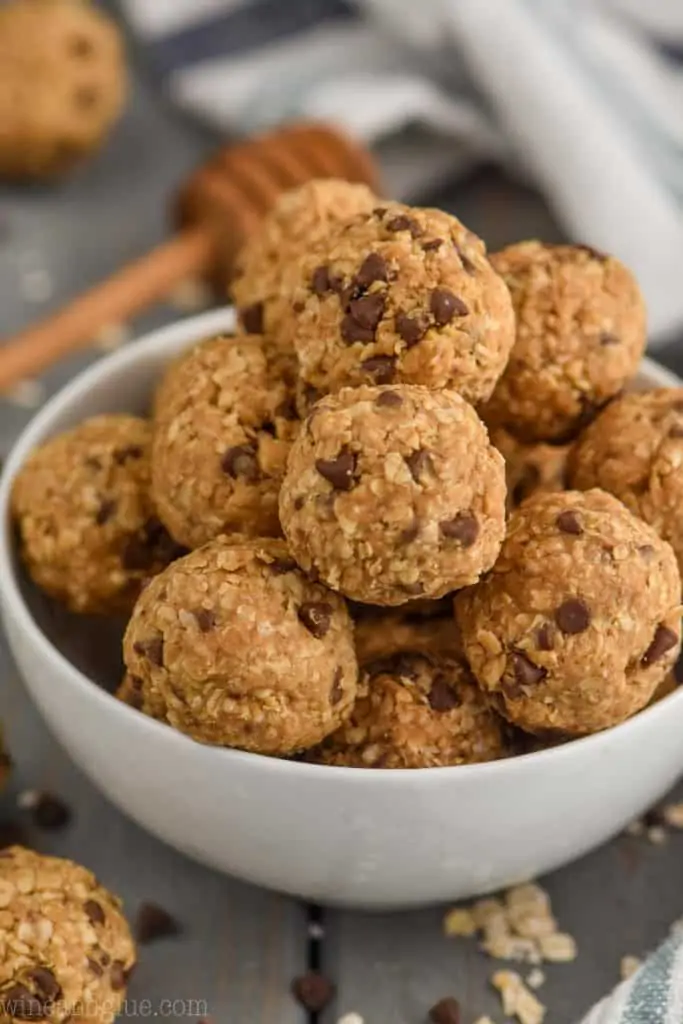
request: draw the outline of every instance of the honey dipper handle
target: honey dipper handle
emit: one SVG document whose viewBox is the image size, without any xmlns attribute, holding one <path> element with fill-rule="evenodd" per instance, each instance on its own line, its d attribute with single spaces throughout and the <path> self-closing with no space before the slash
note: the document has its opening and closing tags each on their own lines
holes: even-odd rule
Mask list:
<svg viewBox="0 0 683 1024">
<path fill-rule="evenodd" d="M 101 328 L 108 324 L 123 322 L 142 309 L 167 295 L 177 283 L 187 277 L 204 272 L 211 263 L 214 253 L 212 237 L 205 227 L 187 229 L 173 239 L 125 267 L 103 282 L 95 286 L 53 315 L 0 343 L 0 392 L 22 379 L 38 374 L 63 356 L 91 343 Z"/>
</svg>

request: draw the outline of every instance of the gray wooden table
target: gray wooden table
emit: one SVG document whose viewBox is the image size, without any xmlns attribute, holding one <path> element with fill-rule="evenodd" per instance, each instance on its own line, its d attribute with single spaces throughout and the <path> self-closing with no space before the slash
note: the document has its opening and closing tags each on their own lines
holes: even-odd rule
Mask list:
<svg viewBox="0 0 683 1024">
<path fill-rule="evenodd" d="M 1 804 L 0 818 L 27 817 L 15 805 L 19 792 L 42 787 L 61 794 L 76 812 L 73 822 L 60 832 L 41 832 L 29 826 L 28 839 L 41 850 L 82 860 L 123 897 L 132 914 L 141 901 L 155 901 L 170 910 L 183 924 L 183 935 L 145 948 L 130 992 L 129 1017 L 161 1013 L 161 1000 L 180 1000 L 168 1021 L 210 1016 L 218 1024 L 302 1024 L 307 1018 L 288 993 L 291 978 L 305 969 L 310 957 L 306 908 L 291 899 L 261 891 L 199 867 L 157 842 L 123 817 L 99 795 L 56 745 L 27 699 L 5 649 L 0 649 L 0 711 L 16 762 L 11 788 Z M 53 188 L 0 189 L 0 334 L 7 334 L 109 272 L 165 235 L 165 196 L 215 141 L 170 112 L 139 75 L 130 110 L 102 157 L 69 182 Z M 580 956 L 574 964 L 549 968 L 541 993 L 551 1024 L 569 1024 L 617 981 L 621 955 L 646 953 L 664 937 L 672 921 L 683 913 L 683 833 L 660 847 L 625 836 L 547 880 L 561 924 L 577 938 Z M 504 1019 L 486 981 L 494 967 L 470 943 L 448 941 L 441 936 L 442 908 L 396 915 L 370 915 L 332 911 L 324 915 L 323 967 L 337 984 L 338 998 L 319 1024 L 331 1024 L 344 1013 L 357 1012 L 367 1024 L 422 1024 L 428 1007 L 443 995 L 454 994 L 462 1001 L 464 1024 L 487 1012 L 496 1022 Z M 495 247 L 522 236 L 560 237 L 558 229 L 539 198 L 492 172 L 482 173 L 441 200 Z M 0 401 L 0 454 L 4 453 L 33 412 L 9 401 Z M 96 354 L 91 352 L 68 361 L 43 379 L 48 395 Z M 134 325 L 137 333 L 178 314 L 160 307 Z M 672 345 L 663 355 L 668 364 L 683 369 L 683 359 Z"/>
</svg>

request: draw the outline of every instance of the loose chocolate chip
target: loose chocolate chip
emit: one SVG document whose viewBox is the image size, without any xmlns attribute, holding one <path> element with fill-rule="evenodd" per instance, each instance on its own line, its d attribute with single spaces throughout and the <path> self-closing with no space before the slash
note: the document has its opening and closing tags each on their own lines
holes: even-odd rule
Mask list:
<svg viewBox="0 0 683 1024">
<path fill-rule="evenodd" d="M 23 984 L 15 984 L 2 995 L 2 1005 L 4 1012 L 10 1019 L 30 1021 L 39 1021 L 45 1019 L 45 1008 L 41 1000 L 34 995 Z"/>
<path fill-rule="evenodd" d="M 213 611 L 205 608 L 198 608 L 192 613 L 199 628 L 202 633 L 210 632 L 216 625 L 216 617 Z"/>
<path fill-rule="evenodd" d="M 401 395 L 396 391 L 388 390 L 383 392 L 376 398 L 375 405 L 378 407 L 392 407 L 396 408 L 401 406 L 403 402 Z"/>
<path fill-rule="evenodd" d="M 364 327 L 356 321 L 352 315 L 347 313 L 342 319 L 340 327 L 341 338 L 348 344 L 352 344 L 356 342 L 372 342 L 375 336 L 375 332 L 374 328 Z"/>
<path fill-rule="evenodd" d="M 642 658 L 642 666 L 648 667 L 662 658 L 668 652 L 677 646 L 678 642 L 678 636 L 672 629 L 660 624 L 656 629 L 653 640 Z"/>
<path fill-rule="evenodd" d="M 604 347 L 609 347 L 619 345 L 621 342 L 620 338 L 614 334 L 609 332 L 601 332 L 599 339 L 600 345 Z"/>
<path fill-rule="evenodd" d="M 403 313 L 398 313 L 395 318 L 395 328 L 398 334 L 401 338 L 410 347 L 418 343 L 424 336 L 429 328 L 429 324 L 425 316 L 419 313 L 410 316 Z"/>
<path fill-rule="evenodd" d="M 312 1014 L 321 1012 L 333 999 L 335 992 L 333 984 L 323 975 L 316 971 L 308 971 L 307 973 L 294 979 L 291 986 L 292 994 L 305 1010 Z"/>
<path fill-rule="evenodd" d="M 549 651 L 553 649 L 553 634 L 552 627 L 547 623 L 543 623 L 536 632 L 537 646 L 539 650 L 545 651 Z"/>
<path fill-rule="evenodd" d="M 379 293 L 372 293 L 350 301 L 349 314 L 357 324 L 358 324 L 364 329 L 375 331 L 383 316 L 385 305 L 385 296 Z"/>
<path fill-rule="evenodd" d="M 463 269 L 470 275 L 476 273 L 476 267 L 463 250 L 456 244 L 455 247 L 461 261 Z"/>
<path fill-rule="evenodd" d="M 40 794 L 32 808 L 33 820 L 37 826 L 48 831 L 57 831 L 64 827 L 71 821 L 72 813 L 67 804 L 57 796 L 45 792 Z"/>
<path fill-rule="evenodd" d="M 547 675 L 546 669 L 537 665 L 532 661 L 523 653 L 515 650 L 512 654 L 512 667 L 516 683 L 522 687 L 535 685 L 542 681 Z"/>
<path fill-rule="evenodd" d="M 330 702 L 333 706 L 339 703 L 343 696 L 343 689 L 342 685 L 343 675 L 343 669 L 339 665 L 335 671 L 330 694 Z"/>
<path fill-rule="evenodd" d="M 240 310 L 240 318 L 243 326 L 248 333 L 253 334 L 262 334 L 264 325 L 264 310 L 262 302 L 258 302 Z"/>
<path fill-rule="evenodd" d="M 139 907 L 136 918 L 135 925 L 136 938 L 141 945 L 149 944 L 159 939 L 170 937 L 179 934 L 181 930 L 178 923 L 163 907 L 151 902 L 145 902 Z"/>
<path fill-rule="evenodd" d="M 115 991 L 119 991 L 126 987 L 127 977 L 123 962 L 117 960 L 112 964 L 110 972 L 110 980 L 111 988 Z"/>
<path fill-rule="evenodd" d="M 361 363 L 361 367 L 363 371 L 370 375 L 375 383 L 379 385 L 391 383 L 394 379 L 396 367 L 396 356 L 378 355 L 369 358 Z"/>
<path fill-rule="evenodd" d="M 445 326 L 455 318 L 469 315 L 469 308 L 464 301 L 447 288 L 437 287 L 432 292 L 430 298 L 430 310 L 437 326 Z"/>
<path fill-rule="evenodd" d="M 329 603 L 323 602 L 308 602 L 301 605 L 298 611 L 298 618 L 309 632 L 317 639 L 322 639 L 328 632 L 330 628 L 333 612 L 333 608 Z"/>
<path fill-rule="evenodd" d="M 37 967 L 32 970 L 29 975 L 35 986 L 39 995 L 46 1001 L 53 1002 L 61 998 L 62 990 L 54 974 L 49 968 L 43 967 Z"/>
<path fill-rule="evenodd" d="M 259 476 L 259 467 L 256 449 L 250 445 L 239 445 L 228 448 L 221 459 L 221 469 L 233 479 L 240 478 L 249 482 L 255 482 Z"/>
<path fill-rule="evenodd" d="M 591 622 L 591 612 L 587 605 L 581 600 L 577 598 L 571 598 L 564 601 L 555 611 L 555 621 L 562 632 L 568 635 L 579 634 L 587 630 Z"/>
<path fill-rule="evenodd" d="M 101 503 L 96 513 L 95 518 L 96 524 L 101 526 L 107 523 L 115 513 L 119 503 L 113 499 L 104 499 Z"/>
<path fill-rule="evenodd" d="M 453 519 L 441 522 L 439 528 L 442 535 L 447 538 L 459 541 L 464 548 L 468 548 L 472 546 L 478 538 L 480 529 L 478 521 L 475 515 L 470 512 L 460 512 Z"/>
<path fill-rule="evenodd" d="M 600 262 L 606 262 L 609 258 L 609 256 L 603 252 L 587 244 L 577 244 L 575 248 L 588 254 L 592 258 Z"/>
<path fill-rule="evenodd" d="M 442 238 L 436 238 L 423 242 L 421 248 L 426 252 L 436 251 L 440 248 L 444 241 Z"/>
<path fill-rule="evenodd" d="M 461 1019 L 460 1012 L 460 1007 L 458 1001 L 452 997 L 446 997 L 434 1005 L 429 1011 L 428 1017 L 431 1024 L 460 1024 Z"/>
<path fill-rule="evenodd" d="M 94 900 L 90 899 L 84 903 L 83 908 L 88 918 L 93 925 L 104 925 L 105 921 L 105 913 L 100 903 Z"/>
<path fill-rule="evenodd" d="M 354 280 L 358 287 L 364 289 L 368 288 L 375 282 L 386 282 L 388 278 L 388 270 L 386 262 L 383 256 L 375 252 L 371 252 L 364 260 Z"/>
<path fill-rule="evenodd" d="M 418 537 L 420 530 L 420 526 L 419 522 L 416 518 L 411 525 L 401 531 L 400 537 L 400 541 L 405 544 L 413 542 Z"/>
<path fill-rule="evenodd" d="M 87 963 L 90 970 L 96 977 L 100 978 L 103 976 L 104 972 L 103 968 L 98 962 L 91 958 L 87 958 Z"/>
<path fill-rule="evenodd" d="M 329 268 L 325 265 L 320 265 L 313 273 L 311 280 L 311 288 L 314 293 L 320 296 L 331 290 L 330 278 L 329 273 Z"/>
<path fill-rule="evenodd" d="M 123 465 L 129 460 L 136 460 L 142 457 L 143 453 L 143 448 L 138 445 L 132 445 L 115 450 L 113 454 L 114 461 L 119 465 Z"/>
<path fill-rule="evenodd" d="M 446 712 L 460 706 L 461 702 L 455 690 L 443 676 L 438 676 L 434 679 L 427 698 L 431 708 L 438 712 Z"/>
<path fill-rule="evenodd" d="M 556 523 L 559 530 L 565 534 L 574 535 L 582 535 L 584 531 L 577 511 L 572 509 L 568 509 L 563 511 L 557 516 Z"/>
<path fill-rule="evenodd" d="M 294 559 L 288 558 L 278 558 L 269 563 L 270 570 L 276 575 L 283 575 L 297 569 L 297 564 Z"/>
<path fill-rule="evenodd" d="M 143 641 L 136 641 L 133 646 L 135 652 L 159 667 L 163 667 L 163 661 L 164 641 L 162 635 L 157 636 Z"/>
<path fill-rule="evenodd" d="M 315 465 L 317 472 L 332 485 L 336 491 L 348 491 L 352 489 L 354 484 L 354 474 L 356 467 L 356 456 L 344 447 L 335 459 L 328 460 L 317 459 Z"/>
<path fill-rule="evenodd" d="M 425 449 L 418 449 L 403 457 L 415 482 L 420 482 L 425 476 L 434 472 L 434 467 L 432 458 L 429 452 Z"/>
<path fill-rule="evenodd" d="M 394 232 L 405 231 L 409 231 L 412 237 L 419 237 L 422 233 L 422 229 L 417 221 L 406 215 L 398 215 L 386 222 L 386 228 L 390 231 Z"/>
</svg>

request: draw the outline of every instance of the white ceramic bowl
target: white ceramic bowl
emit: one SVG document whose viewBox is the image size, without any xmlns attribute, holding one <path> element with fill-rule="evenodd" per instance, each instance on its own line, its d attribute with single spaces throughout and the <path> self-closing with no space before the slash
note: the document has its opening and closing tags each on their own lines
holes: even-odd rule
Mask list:
<svg viewBox="0 0 683 1024">
<path fill-rule="evenodd" d="M 168 327 L 104 359 L 77 378 L 45 406 L 16 443 L 0 483 L 0 599 L 9 642 L 33 698 L 67 751 L 109 798 L 138 823 L 193 858 L 240 878 L 320 902 L 370 908 L 395 908 L 466 897 L 547 872 L 603 842 L 661 796 L 683 770 L 683 688 L 615 729 L 556 748 L 492 764 L 416 771 L 343 769 L 277 760 L 246 753 L 203 746 L 121 704 L 108 694 L 120 677 L 119 633 L 112 637 L 104 625 L 61 614 L 28 583 L 17 563 L 7 509 L 12 479 L 34 445 L 97 412 L 145 411 L 154 381 L 169 358 L 195 340 L 233 326 L 231 310 L 219 310 Z M 646 386 L 675 385 L 679 380 L 652 362 L 644 361 L 640 381 Z"/>
</svg>

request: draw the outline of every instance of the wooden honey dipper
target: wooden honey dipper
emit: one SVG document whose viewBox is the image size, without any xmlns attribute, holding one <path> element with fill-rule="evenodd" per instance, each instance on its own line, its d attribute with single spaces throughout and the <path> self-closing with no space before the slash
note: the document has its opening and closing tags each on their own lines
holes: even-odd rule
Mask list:
<svg viewBox="0 0 683 1024">
<path fill-rule="evenodd" d="M 282 192 L 316 178 L 334 177 L 377 187 L 377 170 L 367 150 L 338 131 L 322 124 L 300 123 L 222 149 L 192 175 L 177 196 L 176 213 L 179 231 L 172 239 L 127 266 L 74 300 L 61 310 L 4 341 L 0 349 L 0 391 L 8 388 L 22 378 L 34 376 L 67 354 L 90 344 L 100 329 L 108 324 L 122 322 L 168 295 L 180 281 L 200 274 L 224 286 L 229 282 L 234 257 Z"/>
</svg>

